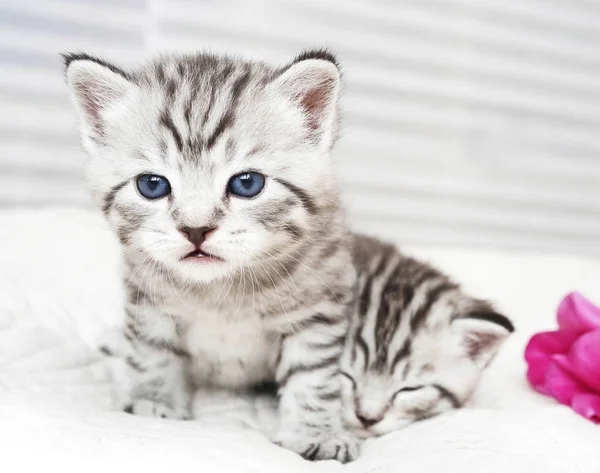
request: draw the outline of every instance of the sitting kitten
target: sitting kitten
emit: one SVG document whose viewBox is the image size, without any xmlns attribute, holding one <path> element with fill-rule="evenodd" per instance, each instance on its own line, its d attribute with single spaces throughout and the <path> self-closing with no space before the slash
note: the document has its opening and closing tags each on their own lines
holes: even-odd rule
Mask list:
<svg viewBox="0 0 600 473">
<path fill-rule="evenodd" d="M 132 372 L 131 402 L 125 409 L 135 414 L 180 419 L 191 418 L 191 395 L 198 384 L 237 387 L 277 381 L 281 427 L 276 439 L 280 444 L 309 458 L 348 461 L 358 454 L 358 441 L 342 428 L 338 367 L 348 324 L 355 280 L 348 234 L 329 155 L 337 134 L 337 104 L 341 74 L 333 56 L 323 51 L 305 52 L 283 67 L 209 54 L 162 57 L 132 72 L 84 54 L 65 55 L 67 81 L 80 117 L 82 141 L 88 154 L 87 171 L 93 194 L 122 244 L 126 270 L 125 337 L 129 343 L 127 360 Z"/>
<path fill-rule="evenodd" d="M 367 237 L 356 236 L 354 247 L 355 262 L 358 272 L 358 284 L 356 308 L 341 362 L 343 415 L 346 426 L 356 435 L 362 438 L 384 434 L 413 422 L 463 405 L 475 389 L 483 370 L 490 362 L 505 339 L 514 329 L 510 320 L 495 311 L 489 304 L 465 295 L 456 284 L 439 271 L 421 262 L 403 255 L 394 247 Z"/>
</svg>

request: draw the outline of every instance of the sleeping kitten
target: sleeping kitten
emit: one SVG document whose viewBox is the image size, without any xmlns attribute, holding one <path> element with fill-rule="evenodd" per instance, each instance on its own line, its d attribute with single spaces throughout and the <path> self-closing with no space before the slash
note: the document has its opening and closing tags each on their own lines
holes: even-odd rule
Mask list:
<svg viewBox="0 0 600 473">
<path fill-rule="evenodd" d="M 339 360 L 348 326 L 355 279 L 349 241 L 329 155 L 337 134 L 337 103 L 341 77 L 334 56 L 322 51 L 305 52 L 283 67 L 210 54 L 162 57 L 132 72 L 84 54 L 65 55 L 67 81 L 80 117 L 82 142 L 88 154 L 87 173 L 93 194 L 123 246 L 127 294 L 124 335 L 128 342 L 127 362 L 132 372 L 131 402 L 124 409 L 135 414 L 180 419 L 191 418 L 191 396 L 197 385 L 248 386 L 274 380 L 279 385 L 281 427 L 276 439 L 281 445 L 312 459 L 336 459 L 347 462 L 358 454 L 358 441 L 343 429 L 340 407 Z"/>
<path fill-rule="evenodd" d="M 355 262 L 358 272 L 358 283 L 356 307 L 341 363 L 343 415 L 346 426 L 360 438 L 384 434 L 418 420 L 461 407 L 474 391 L 484 368 L 488 365 L 505 339 L 514 329 L 510 320 L 498 313 L 487 303 L 467 296 L 444 274 L 428 265 L 403 255 L 394 247 L 371 238 L 356 236 L 354 246 Z"/>
</svg>

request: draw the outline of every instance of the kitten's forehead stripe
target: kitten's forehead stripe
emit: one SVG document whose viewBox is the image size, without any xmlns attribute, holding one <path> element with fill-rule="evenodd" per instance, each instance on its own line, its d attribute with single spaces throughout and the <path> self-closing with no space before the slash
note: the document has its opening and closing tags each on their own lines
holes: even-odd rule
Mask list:
<svg viewBox="0 0 600 473">
<path fill-rule="evenodd" d="M 391 273 L 387 275 L 387 279 L 380 295 L 380 305 L 377 313 L 376 326 L 376 335 L 375 339 L 376 355 L 375 368 L 381 371 L 386 367 L 388 359 L 388 348 L 391 343 L 400 323 L 402 314 L 402 308 L 398 306 L 398 297 L 404 294 L 401 290 L 398 282 L 402 270 L 401 261 L 398 261 Z M 406 307 L 405 301 L 401 300 L 400 304 Z"/>
<path fill-rule="evenodd" d="M 161 124 L 170 132 L 177 147 L 178 152 L 188 159 L 197 160 L 201 158 L 203 153 L 213 147 L 219 139 L 234 123 L 241 98 L 250 83 L 259 84 L 261 76 L 268 75 L 269 69 L 266 65 L 241 61 L 230 57 L 207 54 L 200 54 L 178 58 L 168 57 L 161 58 L 145 68 L 135 73 L 137 80 L 148 87 L 161 90 L 164 98 L 163 109 L 160 119 Z M 213 126 L 213 130 L 207 130 L 207 126 Z M 211 117 L 214 113 L 219 115 Z"/>
<path fill-rule="evenodd" d="M 234 156 L 236 152 L 236 142 L 231 136 L 226 140 L 225 153 L 226 154 L 225 158 L 227 162 L 231 162 L 231 161 Z"/>
<path fill-rule="evenodd" d="M 402 346 L 398 352 L 396 353 L 390 366 L 390 371 L 389 369 L 390 374 L 393 374 L 399 362 L 411 356 L 411 349 L 412 347 L 410 339 L 407 339 Z M 405 371 L 408 370 L 409 363 L 408 362 L 405 368 Z M 405 379 L 407 373 L 404 373 L 403 376 Z"/>
<path fill-rule="evenodd" d="M 167 141 L 162 137 L 158 137 L 158 146 L 160 155 L 164 163 L 167 159 L 168 147 Z M 144 155 L 145 159 L 148 159 L 145 157 Z"/>
<path fill-rule="evenodd" d="M 208 120 L 209 116 L 210 113 L 213 108 L 216 97 L 216 87 L 212 87 L 211 86 L 209 99 L 202 119 L 202 123 L 204 123 Z"/>
<path fill-rule="evenodd" d="M 231 106 L 234 110 L 238 104 L 240 97 L 245 90 L 251 78 L 251 72 L 247 67 L 245 71 L 235 82 L 232 87 L 231 98 Z"/>
<path fill-rule="evenodd" d="M 185 106 L 184 113 L 184 118 L 188 128 L 189 135 L 191 135 L 193 131 L 191 125 L 191 116 L 192 108 L 194 104 L 191 94 L 187 101 Z"/>
<path fill-rule="evenodd" d="M 246 70 L 240 77 L 236 79 L 231 89 L 230 98 L 230 103 L 226 106 L 226 111 L 219 121 L 215 129 L 206 142 L 206 149 L 209 150 L 214 146 L 216 142 L 225 131 L 233 125 L 240 97 L 244 91 L 250 80 L 251 76 L 250 70 Z M 213 84 L 213 89 L 214 91 L 219 84 Z"/>
<path fill-rule="evenodd" d="M 174 140 L 178 151 L 181 152 L 183 151 L 183 140 L 180 133 L 177 129 L 174 123 L 170 113 L 165 109 L 160 116 L 160 122 L 166 129 L 170 131 Z"/>
<path fill-rule="evenodd" d="M 375 317 L 373 338 L 375 355 L 372 364 L 372 368 L 380 372 L 393 369 L 389 365 L 390 357 L 389 350 L 399 329 L 403 314 L 411 303 L 415 294 L 410 285 L 411 280 L 423 272 L 426 276 L 418 279 L 425 281 L 433 273 L 426 267 L 409 258 L 398 258 L 395 248 L 391 245 L 380 245 L 381 249 L 379 258 L 375 259 L 377 264 L 368 266 L 372 269 L 367 275 L 359 301 L 359 310 L 361 317 L 366 317 L 373 300 L 377 301 L 378 305 Z M 365 240 L 361 244 L 368 251 L 369 241 Z M 399 354 L 401 358 L 408 355 L 400 349 Z M 392 357 L 396 362 L 392 361 L 392 364 L 396 363 L 400 360 Z M 359 255 L 359 260 L 363 257 Z"/>
<path fill-rule="evenodd" d="M 429 314 L 432 307 L 444 293 L 457 289 L 457 285 L 449 281 L 445 281 L 427 292 L 425 302 L 414 314 L 410 322 L 411 331 L 414 332 L 422 325 Z"/>
<path fill-rule="evenodd" d="M 177 84 L 173 78 L 169 78 L 166 83 L 164 87 L 165 92 L 167 96 L 169 99 L 173 99 L 178 88 Z"/>
<path fill-rule="evenodd" d="M 260 144 L 256 145 L 246 154 L 249 158 L 249 156 L 253 156 L 262 152 L 266 149 L 265 145 L 263 144 Z"/>
<path fill-rule="evenodd" d="M 234 116 L 233 112 L 229 110 L 221 117 L 214 131 L 209 137 L 206 142 L 205 150 L 209 151 L 212 149 L 216 142 L 226 130 L 232 126 L 234 121 Z"/>
</svg>

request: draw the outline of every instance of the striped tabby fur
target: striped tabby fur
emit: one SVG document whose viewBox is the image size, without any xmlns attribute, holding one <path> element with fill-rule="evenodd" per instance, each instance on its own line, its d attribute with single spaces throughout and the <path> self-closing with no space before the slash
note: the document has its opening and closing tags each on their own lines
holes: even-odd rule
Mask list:
<svg viewBox="0 0 600 473">
<path fill-rule="evenodd" d="M 343 416 L 347 427 L 360 437 L 380 435 L 402 427 L 410 423 L 463 405 L 476 387 L 483 370 L 495 355 L 502 342 L 514 329 L 509 319 L 498 313 L 486 302 L 472 298 L 462 292 L 459 286 L 435 268 L 402 254 L 393 246 L 368 237 L 354 236 L 354 259 L 358 272 L 358 283 L 354 315 L 341 362 Z"/>
<path fill-rule="evenodd" d="M 353 255 L 354 241 L 346 226 L 329 154 L 337 136 L 340 75 L 336 61 L 328 52 L 305 52 L 283 67 L 211 54 L 161 57 L 132 72 L 84 54 L 65 55 L 67 80 L 80 117 L 82 141 L 89 156 L 87 168 L 91 191 L 122 244 L 127 294 L 125 305 L 125 357 L 131 373 L 131 399 L 124 409 L 135 414 L 180 419 L 191 418 L 190 399 L 197 385 L 238 387 L 277 382 L 281 425 L 275 441 L 309 459 L 336 459 L 347 462 L 358 454 L 358 440 L 344 428 L 339 364 L 350 322 L 354 324 L 352 335 L 363 322 L 364 354 L 349 350 L 351 362 L 347 367 L 362 390 L 362 378 L 372 372 L 370 364 L 359 374 L 353 370 L 360 357 L 372 350 L 374 374 L 395 358 L 395 332 L 402 334 L 401 324 L 385 313 L 406 300 L 406 288 L 397 294 L 392 286 L 383 293 L 380 312 L 375 291 L 396 267 L 398 256 L 390 252 L 390 261 L 366 248 Z M 244 199 L 227 192 L 230 177 L 250 170 L 266 176 L 265 187 L 256 197 Z M 146 174 L 162 175 L 170 181 L 171 193 L 161 199 L 147 200 L 136 189 L 136 176 Z M 217 258 L 200 261 L 188 258 L 195 247 L 186 237 L 183 228 L 212 229 L 201 245 L 202 251 Z M 437 316 L 426 313 L 414 318 L 414 332 L 428 326 Z M 378 347 L 368 334 L 372 313 L 382 312 L 374 334 L 381 339 Z M 353 322 L 357 280 L 360 285 L 359 316 Z M 442 297 L 449 298 L 453 290 L 445 280 Z M 413 306 L 421 298 L 421 285 L 416 285 Z M 469 309 L 456 297 L 457 308 L 465 315 Z M 423 288 L 434 283 L 425 271 Z M 460 401 L 463 393 L 448 385 Z M 400 359 L 401 372 L 411 373 Z M 416 352 L 416 336 L 410 353 Z M 362 276 L 357 279 L 354 262 Z"/>
</svg>

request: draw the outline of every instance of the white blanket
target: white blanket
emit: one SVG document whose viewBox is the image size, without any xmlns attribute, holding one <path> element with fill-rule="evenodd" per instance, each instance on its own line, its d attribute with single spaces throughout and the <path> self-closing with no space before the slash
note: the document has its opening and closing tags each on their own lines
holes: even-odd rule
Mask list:
<svg viewBox="0 0 600 473">
<path fill-rule="evenodd" d="M 94 348 L 97 338 L 109 325 L 117 323 L 121 313 L 121 282 L 117 245 L 100 217 L 79 210 L 9 211 L 0 215 L 0 471 L 32 471 L 36 469 L 69 471 L 163 471 L 167 468 L 203 472 L 255 472 L 266 473 L 323 472 L 368 473 L 403 472 L 600 473 L 600 428 L 552 401 L 533 392 L 526 383 L 522 348 L 534 331 L 554 328 L 556 303 L 570 290 L 578 289 L 594 300 L 600 298 L 600 263 L 556 256 L 443 249 L 416 249 L 410 251 L 433 262 L 461 281 L 474 294 L 492 299 L 515 322 L 518 332 L 509 340 L 487 374 L 470 407 L 420 423 L 366 444 L 358 461 L 343 466 L 333 461 L 312 463 L 271 444 L 265 435 L 275 419 L 273 400 L 229 393 L 197 393 L 195 409 L 197 421 L 181 422 L 135 417 L 114 410 L 119 392 L 111 362 L 99 356 Z"/>
</svg>

